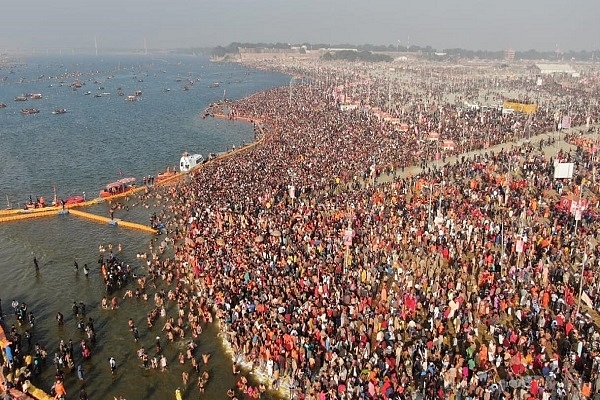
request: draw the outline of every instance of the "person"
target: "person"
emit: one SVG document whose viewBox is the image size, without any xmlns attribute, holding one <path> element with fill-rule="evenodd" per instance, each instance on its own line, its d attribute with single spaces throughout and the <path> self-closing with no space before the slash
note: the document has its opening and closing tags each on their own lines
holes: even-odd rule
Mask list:
<svg viewBox="0 0 600 400">
<path fill-rule="evenodd" d="M 81 364 L 79 364 L 77 368 L 77 375 L 79 380 L 82 381 L 84 380 L 84 376 L 83 369 Z"/>
<path fill-rule="evenodd" d="M 79 270 L 79 266 L 76 260 L 74 260 L 74 267 L 75 271 L 78 271 Z"/>
<path fill-rule="evenodd" d="M 114 357 L 110 357 L 109 361 L 110 371 L 111 369 L 111 374 L 114 375 L 116 371 L 117 366 L 116 363 L 116 359 L 115 361 Z"/>
<path fill-rule="evenodd" d="M 35 256 L 33 261 L 34 261 L 35 270 L 38 271 L 39 271 L 39 265 L 38 261 L 36 257 Z"/>
<path fill-rule="evenodd" d="M 114 209 L 112 206 L 109 210 L 109 212 L 111 220 L 115 219 L 114 218 Z"/>
<path fill-rule="evenodd" d="M 89 274 L 89 270 L 87 264 L 84 264 L 83 269 L 84 274 L 87 278 Z"/>
<path fill-rule="evenodd" d="M 56 319 L 59 327 L 64 325 L 64 317 L 62 313 L 61 312 L 57 312 Z"/>
<path fill-rule="evenodd" d="M 56 394 L 55 398 L 58 399 L 64 399 L 67 394 L 64 384 L 62 379 L 58 379 L 55 385 L 55 390 Z"/>
</svg>

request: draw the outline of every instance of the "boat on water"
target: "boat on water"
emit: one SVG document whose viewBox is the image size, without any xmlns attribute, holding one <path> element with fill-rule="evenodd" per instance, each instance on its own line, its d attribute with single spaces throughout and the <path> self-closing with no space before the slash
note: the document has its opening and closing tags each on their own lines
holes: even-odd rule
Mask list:
<svg viewBox="0 0 600 400">
<path fill-rule="evenodd" d="M 14 101 L 27 101 L 28 99 L 28 97 L 27 96 L 23 94 L 23 95 L 16 96 L 14 99 Z"/>
<path fill-rule="evenodd" d="M 132 177 L 126 177 L 114 182 L 107 184 L 104 189 L 101 190 L 99 195 L 103 198 L 124 194 L 129 192 L 136 188 L 135 184 L 136 178 Z"/>
<path fill-rule="evenodd" d="M 216 88 L 220 87 L 220 83 L 219 82 L 215 82 L 213 83 L 208 87 L 211 88 Z"/>
<path fill-rule="evenodd" d="M 29 201 L 25 203 L 23 209 L 27 210 L 38 209 L 44 208 L 48 206 L 48 203 L 47 205 L 44 197 L 39 197 L 35 199 L 35 202 L 32 197 L 33 196 L 29 196 Z"/>
<path fill-rule="evenodd" d="M 138 98 L 136 96 L 132 95 L 128 95 L 127 97 L 126 95 L 125 101 L 133 102 L 138 100 Z"/>
<path fill-rule="evenodd" d="M 67 206 L 75 204 L 83 203 L 85 200 L 86 199 L 82 196 L 71 196 L 73 197 L 69 197 L 65 202 L 66 207 Z"/>
<path fill-rule="evenodd" d="M 31 99 L 42 99 L 43 97 L 41 93 L 29 93 L 25 96 Z"/>
<path fill-rule="evenodd" d="M 142 91 L 140 90 L 136 90 L 135 92 L 135 96 L 139 96 L 138 97 L 142 95 Z"/>
<path fill-rule="evenodd" d="M 180 162 L 179 168 L 181 173 L 187 173 L 196 167 L 204 162 L 204 157 L 200 154 L 191 154 L 184 152 L 181 157 Z"/>
<path fill-rule="evenodd" d="M 1 102 L 0 103 L 0 108 L 6 108 L 7 107 L 5 103 Z"/>
<path fill-rule="evenodd" d="M 58 108 L 60 109 L 56 109 L 51 113 L 54 114 L 63 114 L 67 112 L 68 111 L 64 108 Z"/>
<path fill-rule="evenodd" d="M 160 182 L 172 177 L 178 175 L 178 172 L 173 170 L 174 171 L 172 171 L 169 166 L 166 171 L 162 173 L 159 173 L 156 177 L 155 182 Z"/>
<path fill-rule="evenodd" d="M 28 108 L 26 109 L 22 109 L 21 112 L 23 115 L 27 115 L 36 114 L 40 112 L 39 109 L 33 108 Z"/>
</svg>

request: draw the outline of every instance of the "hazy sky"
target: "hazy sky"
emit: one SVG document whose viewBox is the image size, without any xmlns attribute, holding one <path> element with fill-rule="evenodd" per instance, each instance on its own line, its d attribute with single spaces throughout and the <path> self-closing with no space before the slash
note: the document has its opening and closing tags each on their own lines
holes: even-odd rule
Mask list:
<svg viewBox="0 0 600 400">
<path fill-rule="evenodd" d="M 360 0 L 200 0 L 3 0 L 0 12 L 0 50 L 33 49 L 39 51 L 78 48 L 94 48 L 94 36 L 100 48 L 143 48 L 145 38 L 148 48 L 207 47 L 238 42 L 340 43 L 397 45 L 415 44 L 421 46 L 429 45 L 439 50 L 456 47 L 471 49 L 501 50 L 511 47 L 517 50 L 555 50 L 557 46 L 562 50 L 592 50 L 600 48 L 600 1 L 595 0 Z"/>
</svg>

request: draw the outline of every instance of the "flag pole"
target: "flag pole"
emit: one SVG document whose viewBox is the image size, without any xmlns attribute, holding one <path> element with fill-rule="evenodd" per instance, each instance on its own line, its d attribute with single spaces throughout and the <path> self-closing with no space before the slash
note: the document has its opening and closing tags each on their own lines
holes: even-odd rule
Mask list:
<svg viewBox="0 0 600 400">
<path fill-rule="evenodd" d="M 582 265 L 579 286 L 578 302 L 577 304 L 575 316 L 574 315 L 573 321 L 576 321 L 580 311 L 581 301 L 582 296 L 583 292 L 583 280 L 587 258 L 587 242 L 584 246 L 584 252 L 582 260 Z"/>
</svg>

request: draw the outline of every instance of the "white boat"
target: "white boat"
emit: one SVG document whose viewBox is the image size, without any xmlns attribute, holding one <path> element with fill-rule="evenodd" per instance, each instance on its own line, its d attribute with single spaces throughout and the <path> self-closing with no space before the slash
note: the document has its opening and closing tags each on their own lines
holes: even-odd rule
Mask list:
<svg viewBox="0 0 600 400">
<path fill-rule="evenodd" d="M 180 172 L 187 173 L 196 167 L 204 162 L 204 157 L 200 154 L 191 154 L 184 152 L 180 160 Z"/>
</svg>

